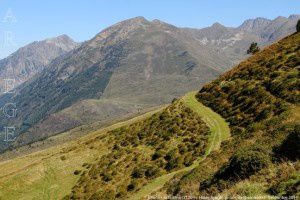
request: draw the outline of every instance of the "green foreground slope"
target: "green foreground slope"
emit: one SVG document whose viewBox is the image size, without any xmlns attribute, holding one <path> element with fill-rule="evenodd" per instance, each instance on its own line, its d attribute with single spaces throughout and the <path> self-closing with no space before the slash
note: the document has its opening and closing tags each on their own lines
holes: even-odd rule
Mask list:
<svg viewBox="0 0 300 200">
<path fill-rule="evenodd" d="M 211 132 L 200 116 L 190 108 L 185 105 L 184 101 L 177 100 L 161 112 L 154 115 L 145 120 L 112 131 L 104 138 L 107 142 L 110 152 L 89 166 L 86 171 L 82 173 L 80 178 L 75 186 L 73 187 L 72 192 L 66 199 L 122 199 L 130 197 L 135 194 L 139 195 L 139 191 L 143 189 L 147 191 L 151 190 L 167 181 L 171 176 L 180 170 L 191 169 L 196 166 L 198 159 L 204 157 L 211 145 Z"/>
<path fill-rule="evenodd" d="M 204 155 L 193 163 L 192 165 L 165 175 L 159 177 L 155 179 L 143 187 L 128 199 L 134 200 L 145 199 L 153 193 L 160 189 L 177 174 L 190 171 L 199 165 L 211 152 L 220 148 L 221 142 L 229 138 L 230 134 L 230 130 L 227 122 L 219 115 L 213 111 L 209 108 L 205 106 L 198 101 L 195 96 L 198 92 L 190 92 L 184 96 L 181 100 L 184 104 L 186 106 L 192 110 L 200 116 L 202 120 L 206 123 L 210 130 L 209 142 Z"/>
<path fill-rule="evenodd" d="M 71 189 L 78 179 L 78 175 L 74 175 L 75 170 L 80 170 L 84 169 L 83 164 L 92 162 L 99 157 L 107 153 L 107 145 L 101 141 L 101 137 L 104 137 L 108 131 L 143 120 L 162 110 L 165 106 L 139 116 L 119 123 L 118 123 L 88 134 L 78 139 L 40 151 L 9 160 L 0 162 L 0 199 L 8 200 L 25 199 L 47 200 L 52 199 L 54 200 L 63 198 L 66 194 L 70 193 Z"/>
<path fill-rule="evenodd" d="M 215 196 L 220 196 L 224 198 L 233 198 L 238 196 L 267 199 L 271 196 L 293 198 L 293 195 L 299 197 L 300 171 L 299 157 L 300 153 L 300 106 L 299 77 L 300 55 L 300 33 L 295 33 L 256 54 L 216 80 L 202 88 L 197 95 L 198 100 L 218 113 L 230 123 L 231 139 L 223 143 L 219 152 L 212 153 L 197 167 L 193 170 L 175 177 L 160 191 L 156 194 L 174 195 L 204 196 L 210 197 Z"/>
<path fill-rule="evenodd" d="M 72 187 L 78 184 L 83 175 L 87 173 L 99 162 L 97 158 L 101 158 L 101 163 L 105 163 L 105 159 L 109 158 L 110 152 L 116 156 L 111 148 L 113 143 L 122 146 L 122 142 L 131 140 L 128 136 L 132 136 L 136 128 L 136 133 L 140 130 L 149 131 L 146 135 L 146 143 L 142 140 L 138 141 L 139 144 L 127 150 L 127 154 L 132 154 L 138 157 L 137 152 L 142 150 L 147 156 L 142 158 L 143 162 L 148 160 L 149 164 L 155 166 L 147 157 L 154 155 L 156 151 L 165 155 L 175 149 L 177 158 L 163 161 L 162 166 L 157 165 L 159 172 L 148 180 L 143 180 L 141 185 L 133 191 L 127 191 L 128 195 L 124 195 L 133 199 L 139 199 L 148 195 L 158 190 L 175 175 L 181 172 L 187 172 L 198 166 L 199 164 L 210 152 L 219 148 L 220 142 L 229 136 L 229 129 L 227 123 L 217 114 L 197 101 L 195 97 L 196 92 L 191 92 L 165 109 L 159 109 L 145 114 L 127 121 L 118 123 L 114 125 L 89 134 L 77 140 L 73 141 L 21 157 L 6 161 L 0 162 L 0 197 L 6 199 L 60 199 L 70 192 Z M 157 139 L 158 143 L 154 149 L 147 143 L 155 141 L 157 137 L 162 139 Z M 134 168 L 131 168 L 132 171 L 123 171 L 122 178 L 131 174 Z M 148 135 L 154 131 L 162 131 L 161 135 L 154 135 L 155 137 Z M 141 163 L 133 161 L 127 161 L 135 167 L 140 166 Z M 125 136 L 124 140 L 120 138 L 120 134 Z M 119 166 L 118 170 L 121 171 L 124 166 Z M 119 138 L 111 138 L 111 135 L 115 135 Z M 109 188 L 104 192 L 109 194 Z M 169 130 L 169 126 L 175 129 Z M 157 122 L 155 126 L 150 125 Z M 122 147 L 116 151 L 120 152 Z"/>
</svg>

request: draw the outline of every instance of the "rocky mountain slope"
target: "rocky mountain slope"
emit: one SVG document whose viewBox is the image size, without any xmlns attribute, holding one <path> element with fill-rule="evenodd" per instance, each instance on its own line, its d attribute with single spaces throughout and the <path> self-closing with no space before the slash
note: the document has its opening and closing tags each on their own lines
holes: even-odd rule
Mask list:
<svg viewBox="0 0 300 200">
<path fill-rule="evenodd" d="M 228 67 L 230 66 L 225 57 L 213 57 L 214 53 L 209 48 L 201 49 L 200 45 L 178 28 L 159 21 L 151 22 L 140 17 L 127 20 L 106 29 L 74 50 L 52 61 L 43 72 L 33 79 L 21 86 L 15 94 L 7 95 L 0 99 L 2 106 L 5 102 L 12 101 L 18 105 L 18 117 L 5 123 L 15 123 L 19 132 L 28 131 L 29 142 L 33 139 L 40 139 L 43 135 L 33 126 L 47 116 L 87 99 L 114 99 L 118 102 L 129 102 L 133 106 L 149 107 L 167 102 L 174 96 L 178 96 L 197 85 L 201 85 L 218 75 L 223 70 L 214 66 L 219 66 L 223 63 Z M 23 139 L 16 142 L 27 141 Z M 61 119 L 58 123 L 63 123 Z"/>
<path fill-rule="evenodd" d="M 21 145 L 56 134 L 84 123 L 112 118 L 131 112 L 137 112 L 141 109 L 152 106 L 166 103 L 190 90 L 194 90 L 200 87 L 231 67 L 233 63 L 245 57 L 245 52 L 252 41 L 263 41 L 256 31 L 266 28 L 258 28 L 266 23 L 253 23 L 259 25 L 243 25 L 237 29 L 227 28 L 219 24 L 215 24 L 211 27 L 199 30 L 179 28 L 158 20 L 149 21 L 141 17 L 137 17 L 116 24 L 102 31 L 90 40 L 85 42 L 75 49 L 66 54 L 55 59 L 40 74 L 24 84 L 19 88 L 16 94 L 3 96 L 0 100 L 1 106 L 8 102 L 15 102 L 18 106 L 18 116 L 15 120 L 0 118 L 1 124 L 15 125 L 18 133 L 25 133 L 12 145 Z M 280 28 L 294 30 L 293 21 L 296 17 L 285 18 L 286 22 L 278 23 L 276 19 L 265 24 L 277 24 L 269 33 L 274 35 Z M 286 32 L 277 34 L 275 38 L 283 37 Z M 253 27 L 253 32 L 249 30 L 248 26 Z M 107 107 L 112 109 L 101 109 Z"/>
<path fill-rule="evenodd" d="M 233 63 L 233 65 L 238 63 L 245 58 L 245 51 L 249 46 L 252 41 L 257 42 L 261 46 L 265 46 L 286 36 L 296 31 L 295 26 L 300 18 L 300 15 L 290 15 L 288 18 L 280 16 L 272 20 L 264 18 L 259 18 L 251 19 L 247 20 L 238 27 L 236 28 L 226 27 L 218 23 L 214 24 L 210 27 L 198 30 L 196 29 L 185 29 L 190 33 L 191 33 L 204 45 L 212 48 L 222 54 L 225 54 L 228 59 Z"/>
<path fill-rule="evenodd" d="M 2 83 L 3 79 L 15 79 L 15 87 L 22 83 L 30 79 L 37 73 L 41 71 L 52 60 L 57 57 L 62 55 L 71 50 L 75 48 L 78 45 L 73 40 L 66 35 L 62 35 L 57 37 L 41 41 L 34 42 L 23 47 L 8 57 L 4 59 L 0 60 L 0 78 Z"/>
</svg>

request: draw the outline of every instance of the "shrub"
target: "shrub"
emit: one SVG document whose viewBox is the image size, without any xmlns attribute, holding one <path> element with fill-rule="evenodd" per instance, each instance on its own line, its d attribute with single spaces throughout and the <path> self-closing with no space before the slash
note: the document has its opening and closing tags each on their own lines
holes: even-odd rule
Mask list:
<svg viewBox="0 0 300 200">
<path fill-rule="evenodd" d="M 252 146 L 245 149 L 241 149 L 236 152 L 230 159 L 229 164 L 224 170 L 219 172 L 216 176 L 223 179 L 231 179 L 229 178 L 237 179 L 241 178 L 242 179 L 247 178 L 262 169 L 266 167 L 270 164 L 270 156 L 268 152 L 264 149 L 260 147 L 256 146 Z"/>
<path fill-rule="evenodd" d="M 275 153 L 281 157 L 282 157 L 295 161 L 300 158 L 300 125 L 298 124 L 297 126 L 296 124 L 291 132 L 279 147 L 275 149 Z"/>
<path fill-rule="evenodd" d="M 65 155 L 64 155 L 59 158 L 63 161 L 67 159 Z"/>
<path fill-rule="evenodd" d="M 184 143 L 183 143 L 179 145 L 178 146 L 180 155 L 181 154 L 183 154 L 187 152 L 188 150 L 188 149 Z"/>
<path fill-rule="evenodd" d="M 173 158 L 177 157 L 177 153 L 178 155 L 177 150 L 178 149 L 173 149 L 169 151 L 164 158 L 165 158 L 165 160 L 169 161 Z"/>
<path fill-rule="evenodd" d="M 140 183 L 139 181 L 135 180 L 131 181 L 131 182 L 127 187 L 127 191 L 130 191 L 128 192 L 133 191 L 139 187 Z"/>
<path fill-rule="evenodd" d="M 182 156 L 175 156 L 177 157 L 172 157 L 168 162 L 165 168 L 169 171 L 176 168 L 182 167 L 184 160 Z"/>
<path fill-rule="evenodd" d="M 184 158 L 184 164 L 185 166 L 189 166 L 193 164 L 193 157 L 191 153 L 189 151 L 189 154 L 188 152 Z"/>
<path fill-rule="evenodd" d="M 74 175 L 79 175 L 81 172 L 81 170 L 75 170 L 74 173 Z"/>
<path fill-rule="evenodd" d="M 103 181 L 107 182 L 111 181 L 113 177 L 112 176 L 110 173 L 104 172 L 103 174 L 102 172 L 102 177 Z"/>
<path fill-rule="evenodd" d="M 300 174 L 295 173 L 293 174 L 292 174 L 288 177 L 286 179 L 280 180 L 277 184 L 272 186 L 270 189 L 271 194 L 279 196 L 290 196 L 295 195 L 299 196 L 300 194 L 299 188 L 300 182 Z"/>
<path fill-rule="evenodd" d="M 127 192 L 126 189 L 126 185 L 120 185 L 119 187 L 118 185 L 117 191 L 116 198 L 120 198 L 125 196 Z"/>
<path fill-rule="evenodd" d="M 148 178 L 156 177 L 160 172 L 160 170 L 157 166 L 153 165 L 154 166 L 149 166 L 146 170 L 145 172 L 145 176 Z"/>
<path fill-rule="evenodd" d="M 165 156 L 165 151 L 161 149 L 157 150 L 152 156 L 152 160 L 155 160 L 164 156 Z"/>
<path fill-rule="evenodd" d="M 247 54 L 254 54 L 258 52 L 259 50 L 260 52 L 260 50 L 257 43 L 253 42 L 252 42 L 248 50 L 247 49 Z"/>
<path fill-rule="evenodd" d="M 86 169 L 90 168 L 91 165 L 88 163 L 84 163 L 83 162 L 82 167 L 88 168 Z"/>
<path fill-rule="evenodd" d="M 137 167 L 135 167 L 132 172 L 131 176 L 134 178 L 142 178 L 144 176 L 145 170 L 143 167 L 139 166 Z"/>
</svg>

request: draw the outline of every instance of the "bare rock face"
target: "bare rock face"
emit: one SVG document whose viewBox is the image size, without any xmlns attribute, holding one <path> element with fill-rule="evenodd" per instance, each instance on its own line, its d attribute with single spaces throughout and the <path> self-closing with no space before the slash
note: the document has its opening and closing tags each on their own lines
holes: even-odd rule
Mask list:
<svg viewBox="0 0 300 200">
<path fill-rule="evenodd" d="M 242 31 L 246 31 L 250 32 L 259 31 L 263 28 L 267 26 L 271 23 L 271 20 L 263 18 L 258 18 L 254 19 L 250 19 L 245 21 L 242 25 L 237 28 Z"/>
<path fill-rule="evenodd" d="M 8 57 L 0 61 L 0 80 L 7 79 L 15 79 L 15 87 L 33 77 L 36 73 L 40 72 L 50 61 L 57 57 L 62 55 L 71 50 L 75 48 L 78 45 L 73 40 L 66 35 L 62 35 L 55 38 L 48 39 L 43 41 L 34 42 L 23 47 Z"/>
</svg>

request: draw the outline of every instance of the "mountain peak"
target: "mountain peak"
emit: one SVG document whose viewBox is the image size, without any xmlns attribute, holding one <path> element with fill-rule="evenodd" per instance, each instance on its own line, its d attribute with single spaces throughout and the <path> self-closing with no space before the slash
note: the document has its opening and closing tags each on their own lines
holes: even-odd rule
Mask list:
<svg viewBox="0 0 300 200">
<path fill-rule="evenodd" d="M 58 36 L 57 35 L 56 39 L 67 40 L 69 40 L 73 41 L 73 39 L 68 36 L 69 35 L 63 34 Z"/>
<path fill-rule="evenodd" d="M 44 43 L 54 45 L 64 50 L 65 51 L 69 51 L 69 50 L 74 48 L 78 45 L 77 44 L 72 38 L 71 39 L 68 35 L 64 34 L 56 37 L 47 39 L 43 41 L 38 42 L 40 43 Z"/>
<path fill-rule="evenodd" d="M 118 37 L 119 39 L 124 37 L 133 31 L 140 28 L 143 28 L 149 24 L 149 21 L 143 17 L 139 16 L 137 17 L 131 18 L 117 23 L 103 30 L 99 33 L 92 39 L 90 41 L 88 44 L 92 46 L 97 44 L 99 42 L 106 38 L 111 37 L 111 39 L 116 40 Z"/>
<path fill-rule="evenodd" d="M 140 24 L 147 23 L 148 21 L 147 19 L 142 16 L 139 16 L 132 18 L 122 21 L 116 24 Z"/>
<path fill-rule="evenodd" d="M 65 35 L 60 35 L 60 36 L 43 40 L 41 41 L 36 41 L 29 44 L 20 48 L 15 52 L 8 57 L 0 61 L 0 78 L 7 77 L 14 77 L 16 81 L 16 86 L 31 78 L 48 64 L 50 63 L 50 61 L 68 52 L 77 47 L 78 44 L 72 40 L 69 36 Z"/>
<path fill-rule="evenodd" d="M 210 27 L 214 27 L 218 28 L 216 27 L 221 28 L 222 28 L 226 27 L 221 24 L 217 22 L 216 22 Z"/>
<path fill-rule="evenodd" d="M 253 31 L 258 30 L 268 25 L 271 21 L 271 20 L 265 18 L 259 17 L 258 18 L 245 20 L 242 25 L 238 27 L 240 30 L 245 31 Z"/>
<path fill-rule="evenodd" d="M 50 42 L 57 43 L 75 43 L 74 40 L 67 35 L 65 34 L 61 34 L 63 35 L 60 35 L 56 37 L 50 38 L 43 41 L 49 42 L 52 43 Z M 42 40 L 41 42 L 43 42 Z"/>
<path fill-rule="evenodd" d="M 158 19 L 154 19 L 153 21 L 152 19 L 152 23 L 161 24 L 166 23 Z"/>
<path fill-rule="evenodd" d="M 283 16 L 279 16 L 275 18 L 274 21 L 278 20 L 282 20 L 285 19 L 283 20 L 287 19 L 287 18 Z"/>
<path fill-rule="evenodd" d="M 300 15 L 292 14 L 294 15 L 291 15 L 287 18 L 292 20 L 295 19 L 300 19 Z"/>
</svg>

